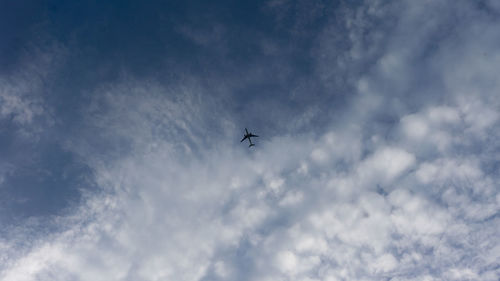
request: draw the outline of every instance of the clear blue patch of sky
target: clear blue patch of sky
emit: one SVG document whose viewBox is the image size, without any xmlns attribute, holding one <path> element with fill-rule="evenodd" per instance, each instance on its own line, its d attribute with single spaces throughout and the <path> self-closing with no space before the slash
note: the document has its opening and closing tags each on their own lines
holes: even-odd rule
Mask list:
<svg viewBox="0 0 500 281">
<path fill-rule="evenodd" d="M 1 203 L 0 221 L 2 225 L 14 223 L 20 219 L 25 219 L 31 217 L 54 215 L 78 202 L 80 198 L 80 189 L 90 190 L 96 187 L 91 180 L 92 173 L 89 168 L 76 159 L 72 153 L 63 150 L 57 143 L 37 144 L 27 149 L 28 145 L 17 142 L 7 146 L 10 152 L 5 153 L 5 146 L 2 151 L 14 168 L 5 175 L 0 192 Z"/>
</svg>

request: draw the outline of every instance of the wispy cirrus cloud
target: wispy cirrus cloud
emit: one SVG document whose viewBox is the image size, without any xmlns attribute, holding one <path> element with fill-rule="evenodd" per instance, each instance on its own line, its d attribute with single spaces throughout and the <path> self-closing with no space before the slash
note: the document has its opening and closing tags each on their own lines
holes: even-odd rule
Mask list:
<svg viewBox="0 0 500 281">
<path fill-rule="evenodd" d="M 9 126 L 15 126 L 19 133 L 33 140 L 37 140 L 37 135 L 45 127 L 50 127 L 55 121 L 53 115 L 53 110 L 47 101 L 50 95 L 47 91 L 50 91 L 50 86 L 48 81 L 52 81 L 63 63 L 66 53 L 65 48 L 56 42 L 39 46 L 32 44 L 23 51 L 18 59 L 18 64 L 9 71 L 5 70 L 5 75 L 0 76 L 0 119 Z"/>
</svg>

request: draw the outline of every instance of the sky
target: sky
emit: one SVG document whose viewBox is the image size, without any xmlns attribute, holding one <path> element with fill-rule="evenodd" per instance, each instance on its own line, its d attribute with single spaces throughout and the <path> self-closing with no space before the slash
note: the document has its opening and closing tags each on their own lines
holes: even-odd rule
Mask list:
<svg viewBox="0 0 500 281">
<path fill-rule="evenodd" d="M 298 280 L 499 280 L 500 264 L 500 3 L 494 0 L 368 1 L 273 0 L 269 1 L 108 1 L 0 1 L 0 281 L 60 280 L 120 280 L 124 281 L 169 280 Z M 240 142 L 246 127 L 257 136 L 254 148 Z"/>
</svg>

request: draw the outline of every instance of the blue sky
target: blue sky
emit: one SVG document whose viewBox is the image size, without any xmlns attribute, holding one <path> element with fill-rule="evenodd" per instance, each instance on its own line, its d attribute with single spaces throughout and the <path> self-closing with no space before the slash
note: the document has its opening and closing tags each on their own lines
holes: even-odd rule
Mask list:
<svg viewBox="0 0 500 281">
<path fill-rule="evenodd" d="M 276 0 L 239 3 L 232 1 L 1 1 L 0 11 L 0 280 L 483 280 L 497 280 L 500 270 L 500 181 L 500 73 L 500 5 L 493 1 L 302 1 Z M 260 136 L 252 149 L 239 142 L 246 127 Z"/>
</svg>

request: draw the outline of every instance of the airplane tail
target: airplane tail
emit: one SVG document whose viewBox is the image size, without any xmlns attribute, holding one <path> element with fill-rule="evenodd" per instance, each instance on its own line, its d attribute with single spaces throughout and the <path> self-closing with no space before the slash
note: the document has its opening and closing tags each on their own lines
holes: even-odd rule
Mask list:
<svg viewBox="0 0 500 281">
<path fill-rule="evenodd" d="M 250 144 L 249 147 L 255 146 L 255 144 Z"/>
</svg>

